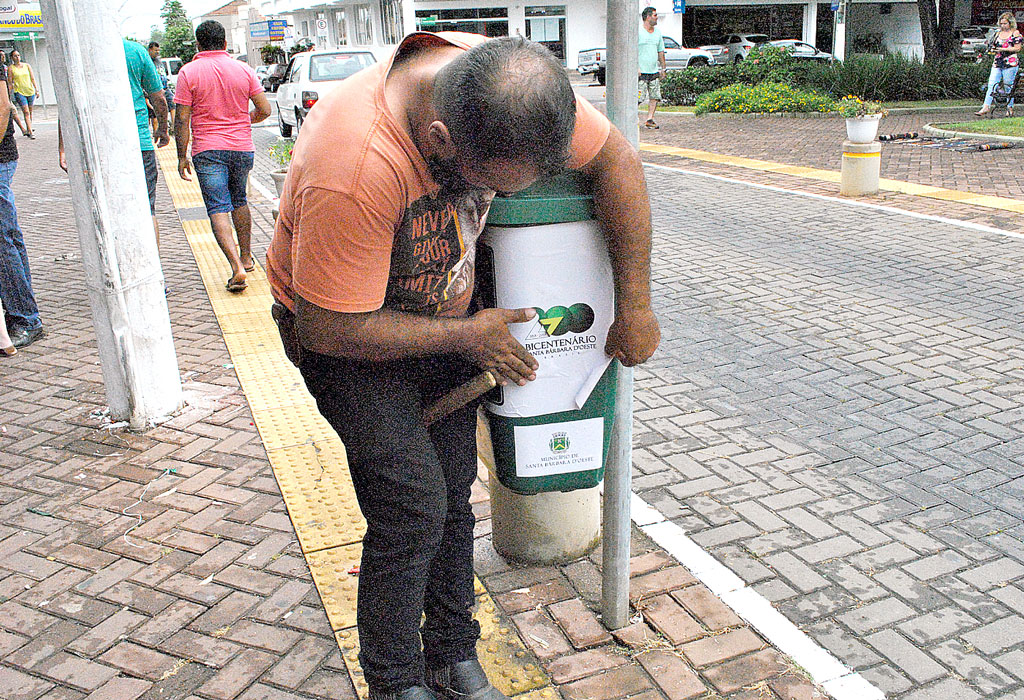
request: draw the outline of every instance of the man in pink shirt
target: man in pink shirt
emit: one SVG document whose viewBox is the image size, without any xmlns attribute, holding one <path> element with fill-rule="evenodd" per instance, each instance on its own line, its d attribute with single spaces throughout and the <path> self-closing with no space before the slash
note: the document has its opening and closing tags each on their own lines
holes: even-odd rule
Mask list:
<svg viewBox="0 0 1024 700">
<path fill-rule="evenodd" d="M 255 157 L 250 125 L 267 119 L 271 110 L 258 78 L 249 66 L 230 57 L 226 51 L 225 29 L 217 21 L 207 20 L 199 25 L 195 33 L 199 53 L 178 74 L 175 102 L 178 106 L 175 127 L 179 176 L 187 181 L 194 167 L 217 242 L 231 266 L 232 273 L 225 287 L 232 292 L 242 292 L 246 287 L 246 273 L 255 267 L 251 252 L 251 219 L 246 197 L 247 178 Z M 190 134 L 192 138 L 192 161 L 187 157 Z M 237 246 L 232 231 L 232 221 L 237 235 Z M 249 112 L 249 101 L 254 109 Z"/>
</svg>

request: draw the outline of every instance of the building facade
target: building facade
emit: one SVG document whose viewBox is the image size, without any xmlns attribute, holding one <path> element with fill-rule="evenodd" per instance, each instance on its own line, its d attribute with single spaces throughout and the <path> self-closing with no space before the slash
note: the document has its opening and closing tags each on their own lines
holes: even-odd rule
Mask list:
<svg viewBox="0 0 1024 700">
<path fill-rule="evenodd" d="M 545 44 L 570 68 L 574 68 L 580 50 L 604 46 L 607 16 L 606 0 L 359 0 L 336 0 L 332 2 L 309 0 L 264 0 L 253 3 L 264 17 L 288 17 L 294 41 L 309 39 L 319 48 L 361 45 L 378 46 L 394 45 L 401 36 L 414 29 L 467 31 L 490 36 L 522 36 Z M 688 47 L 717 42 L 724 33 L 767 33 L 772 39 L 795 38 L 831 52 L 835 14 L 833 2 L 778 0 L 686 0 L 684 12 L 677 12 L 672 0 L 640 0 L 636 14 L 648 4 L 659 10 L 661 31 Z M 900 53 L 921 58 L 923 52 L 919 18 L 916 0 L 850 0 L 847 35 L 848 53 Z M 994 24 L 996 4 L 1024 4 L 1024 0 L 956 0 L 956 25 L 976 23 Z M 1024 23 L 1024 8 L 1018 14 Z"/>
</svg>

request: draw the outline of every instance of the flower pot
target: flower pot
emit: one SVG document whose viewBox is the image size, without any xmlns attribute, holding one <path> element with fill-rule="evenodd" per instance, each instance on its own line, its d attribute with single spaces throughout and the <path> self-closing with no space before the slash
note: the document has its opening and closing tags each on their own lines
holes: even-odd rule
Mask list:
<svg viewBox="0 0 1024 700">
<path fill-rule="evenodd" d="M 270 174 L 275 186 L 278 199 L 282 196 L 287 171 L 286 167 L 275 171 L 271 171 Z"/>
<path fill-rule="evenodd" d="M 873 114 L 860 117 L 848 118 L 846 120 L 847 137 L 850 142 L 864 144 L 873 142 L 876 138 L 882 114 Z"/>
</svg>

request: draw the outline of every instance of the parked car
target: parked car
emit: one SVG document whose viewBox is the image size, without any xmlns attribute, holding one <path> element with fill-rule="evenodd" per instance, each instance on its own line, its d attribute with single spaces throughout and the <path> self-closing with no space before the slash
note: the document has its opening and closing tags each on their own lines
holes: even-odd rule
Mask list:
<svg viewBox="0 0 1024 700">
<path fill-rule="evenodd" d="M 794 58 L 824 62 L 830 62 L 835 60 L 831 53 L 823 51 L 808 43 L 799 40 L 787 39 L 782 40 L 774 40 L 767 43 L 788 50 Z"/>
<path fill-rule="evenodd" d="M 157 63 L 159 72 L 163 75 L 167 77 L 169 83 L 172 88 L 176 87 L 177 76 L 183 64 L 182 59 L 177 57 L 160 57 Z"/>
<path fill-rule="evenodd" d="M 956 30 L 956 34 L 958 41 L 959 54 L 961 58 L 970 59 L 974 59 L 986 50 L 990 38 L 999 28 L 985 26 L 973 25 L 961 27 Z"/>
<path fill-rule="evenodd" d="M 769 36 L 764 34 L 730 34 L 724 36 L 715 44 L 701 46 L 700 48 L 710 52 L 716 64 L 737 63 L 745 59 L 750 50 L 756 46 L 769 42 Z"/>
<path fill-rule="evenodd" d="M 288 68 L 288 64 L 281 63 L 268 66 L 265 75 L 261 76 L 261 83 L 265 91 L 271 93 L 277 92 L 279 86 Z"/>
<path fill-rule="evenodd" d="M 298 131 L 309 111 L 317 101 L 339 85 L 345 79 L 376 62 L 375 54 L 369 48 L 365 49 L 309 51 L 296 54 L 289 63 L 277 91 L 279 130 L 283 137 L 291 137 L 293 130 Z"/>
<path fill-rule="evenodd" d="M 681 69 L 691 66 L 710 65 L 714 62 L 711 54 L 703 50 L 683 47 L 674 39 L 666 36 L 664 39 L 666 51 L 666 66 L 668 70 Z M 593 74 L 601 85 L 606 85 L 606 68 L 607 48 L 596 48 L 579 51 L 577 71 L 584 76 Z"/>
</svg>

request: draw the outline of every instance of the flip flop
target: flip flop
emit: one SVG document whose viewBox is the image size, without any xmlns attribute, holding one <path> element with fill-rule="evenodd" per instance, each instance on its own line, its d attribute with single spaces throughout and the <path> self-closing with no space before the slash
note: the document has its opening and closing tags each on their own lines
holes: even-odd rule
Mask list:
<svg viewBox="0 0 1024 700">
<path fill-rule="evenodd" d="M 226 287 L 227 291 L 234 293 L 239 293 L 243 291 L 247 288 L 247 283 L 245 280 L 239 281 L 234 281 L 234 278 L 232 278 L 227 281 Z"/>
<path fill-rule="evenodd" d="M 255 270 L 256 266 L 255 260 L 251 266 L 246 267 L 242 268 L 247 272 L 252 272 Z"/>
</svg>

